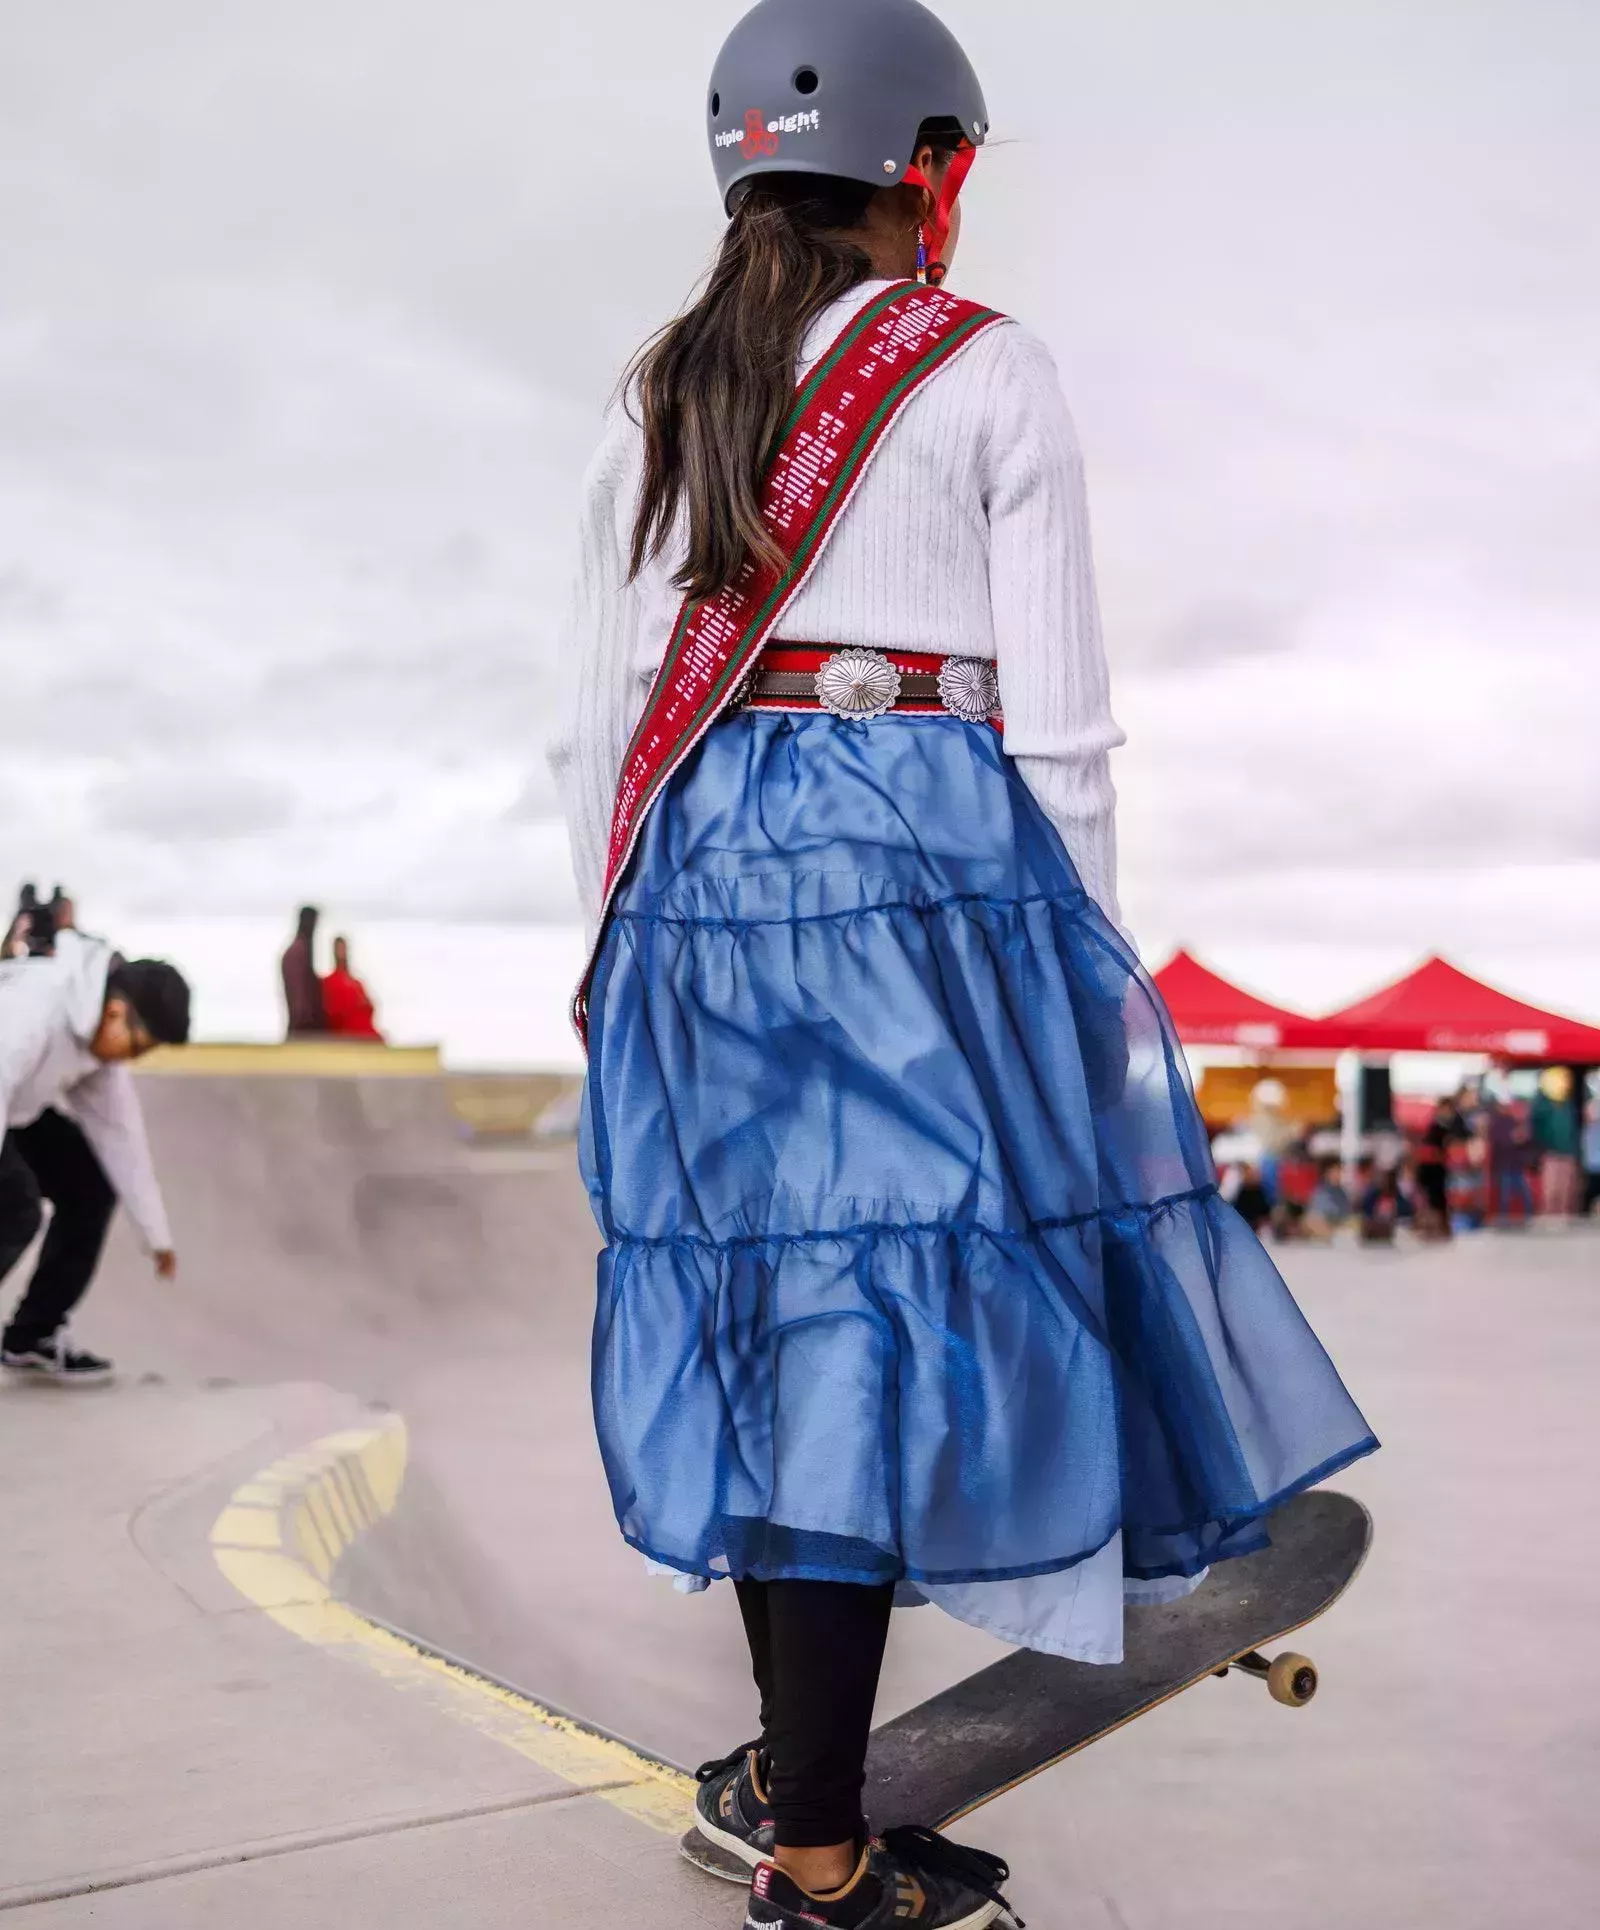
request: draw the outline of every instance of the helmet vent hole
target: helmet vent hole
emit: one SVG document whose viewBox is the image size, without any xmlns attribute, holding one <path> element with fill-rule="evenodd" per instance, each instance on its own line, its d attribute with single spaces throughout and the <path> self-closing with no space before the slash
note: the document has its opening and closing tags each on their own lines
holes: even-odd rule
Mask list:
<svg viewBox="0 0 1600 1930">
<path fill-rule="evenodd" d="M 802 67 L 795 74 L 793 84 L 796 92 L 804 96 L 808 96 L 816 92 L 820 83 L 816 70 L 810 67 Z"/>
<path fill-rule="evenodd" d="M 711 113 L 714 119 L 720 114 L 720 92 L 713 92 L 710 103 Z"/>
</svg>

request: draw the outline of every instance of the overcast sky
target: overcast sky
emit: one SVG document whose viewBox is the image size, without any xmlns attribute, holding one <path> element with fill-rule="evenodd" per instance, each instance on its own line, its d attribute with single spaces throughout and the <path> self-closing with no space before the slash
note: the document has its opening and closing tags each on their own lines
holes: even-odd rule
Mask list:
<svg viewBox="0 0 1600 1930">
<path fill-rule="evenodd" d="M 720 226 L 701 122 L 704 77 L 738 0 L 552 8 L 521 0 L 60 0 L 5 10 L 0 93 L 0 881 L 37 870 L 139 915 L 274 912 L 312 896 L 360 915 L 566 920 L 574 902 L 542 757 L 575 485 L 620 361 L 686 293 Z M 1600 14 L 1593 0 L 949 0 L 943 10 L 982 73 L 998 141 L 972 174 L 958 286 L 1027 320 L 1055 349 L 1086 447 L 1117 706 L 1131 743 L 1119 759 L 1125 904 L 1132 926 L 1200 944 L 1359 935 L 1408 949 L 1550 944 L 1600 957 Z"/>
</svg>

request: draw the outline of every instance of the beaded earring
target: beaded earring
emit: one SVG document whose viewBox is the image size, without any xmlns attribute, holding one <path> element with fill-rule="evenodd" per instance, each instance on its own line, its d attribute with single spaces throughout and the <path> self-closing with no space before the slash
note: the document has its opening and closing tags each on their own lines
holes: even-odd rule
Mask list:
<svg viewBox="0 0 1600 1930">
<path fill-rule="evenodd" d="M 919 283 L 926 283 L 928 279 L 928 255 L 926 241 L 926 224 L 918 224 L 917 235 L 916 278 Z"/>
</svg>

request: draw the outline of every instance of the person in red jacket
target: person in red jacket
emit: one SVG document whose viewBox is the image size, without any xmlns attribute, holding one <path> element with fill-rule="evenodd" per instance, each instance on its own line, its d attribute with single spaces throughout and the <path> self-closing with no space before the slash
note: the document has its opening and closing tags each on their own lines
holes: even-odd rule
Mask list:
<svg viewBox="0 0 1600 1930">
<path fill-rule="evenodd" d="M 348 941 L 342 936 L 334 939 L 334 970 L 321 979 L 322 998 L 328 1031 L 335 1036 L 379 1040 L 383 1037 L 374 1022 L 374 1006 L 363 985 L 350 971 Z"/>
</svg>

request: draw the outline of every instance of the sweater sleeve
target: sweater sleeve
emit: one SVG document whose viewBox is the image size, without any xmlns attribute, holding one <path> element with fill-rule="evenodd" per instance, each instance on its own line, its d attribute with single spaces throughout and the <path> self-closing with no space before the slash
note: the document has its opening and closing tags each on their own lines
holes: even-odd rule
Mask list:
<svg viewBox="0 0 1600 1930">
<path fill-rule="evenodd" d="M 83 1131 L 149 1252 L 155 1253 L 171 1249 L 172 1237 L 160 1188 L 156 1178 L 138 1094 L 127 1065 L 108 1064 L 68 1088 L 62 1099 Z"/>
<path fill-rule="evenodd" d="M 1111 715 L 1108 678 L 1094 579 L 1083 458 L 1052 359 L 1042 343 L 1023 329 L 1006 329 L 984 476 L 990 539 L 990 592 L 1007 753 L 1060 835 L 1087 891 L 1113 923 L 1120 923 L 1116 873 L 1115 802 L 1108 754 L 1126 740 Z"/>
<path fill-rule="evenodd" d="M 616 783 L 642 698 L 637 667 L 641 618 L 641 596 L 627 580 L 618 509 L 631 506 L 636 481 L 634 451 L 637 431 L 619 407 L 584 479 L 575 571 L 559 644 L 562 682 L 568 698 L 549 747 L 549 759 L 568 827 L 576 881 L 587 928 L 592 938 L 598 923 Z"/>
</svg>

